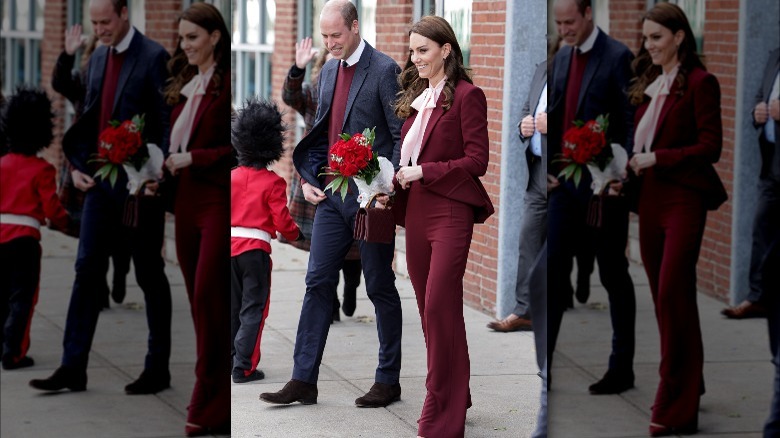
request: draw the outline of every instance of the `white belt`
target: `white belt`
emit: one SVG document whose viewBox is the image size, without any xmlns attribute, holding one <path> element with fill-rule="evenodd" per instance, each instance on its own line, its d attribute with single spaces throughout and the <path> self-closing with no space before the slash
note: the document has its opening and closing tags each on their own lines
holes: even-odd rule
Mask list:
<svg viewBox="0 0 780 438">
<path fill-rule="evenodd" d="M 40 229 L 40 224 L 39 220 L 31 216 L 21 215 L 6 213 L 0 213 L 0 223 L 5 224 L 26 226 L 34 228 L 38 230 Z"/>
<path fill-rule="evenodd" d="M 272 238 L 271 234 L 263 230 L 253 228 L 239 227 L 231 227 L 231 237 L 235 237 L 256 239 L 265 241 L 270 244 Z"/>
</svg>

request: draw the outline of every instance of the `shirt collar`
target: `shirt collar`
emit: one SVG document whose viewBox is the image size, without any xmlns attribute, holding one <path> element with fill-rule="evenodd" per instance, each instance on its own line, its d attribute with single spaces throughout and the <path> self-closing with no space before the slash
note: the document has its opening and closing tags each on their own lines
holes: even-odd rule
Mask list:
<svg viewBox="0 0 780 438">
<path fill-rule="evenodd" d="M 598 35 L 599 28 L 595 25 L 591 33 L 580 46 L 577 46 L 582 54 L 589 52 L 593 47 L 595 43 L 596 39 Z"/>
<path fill-rule="evenodd" d="M 131 25 L 129 30 L 125 36 L 114 48 L 117 53 L 122 53 L 126 51 L 129 47 L 133 37 L 135 33 L 135 29 Z"/>
<path fill-rule="evenodd" d="M 360 43 L 354 52 L 345 60 L 350 67 L 356 64 L 360 59 L 364 50 L 366 45 L 365 41 L 361 39 Z"/>
</svg>

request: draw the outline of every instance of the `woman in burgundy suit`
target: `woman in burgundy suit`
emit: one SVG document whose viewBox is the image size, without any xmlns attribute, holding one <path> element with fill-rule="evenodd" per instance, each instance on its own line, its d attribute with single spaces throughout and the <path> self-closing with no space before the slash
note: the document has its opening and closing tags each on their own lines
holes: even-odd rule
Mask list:
<svg viewBox="0 0 780 438">
<path fill-rule="evenodd" d="M 637 76 L 629 92 L 632 103 L 637 105 L 634 153 L 629 163 L 632 171 L 640 177 L 639 219 L 641 255 L 651 288 L 661 340 L 660 381 L 654 402 L 649 430 L 651 437 L 681 433 L 694 433 L 697 429 L 700 396 L 704 393 L 702 340 L 696 300 L 696 268 L 706 221 L 706 210 L 717 208 L 727 197 L 713 165 L 721 155 L 722 135 L 719 85 L 717 79 L 706 71 L 696 52 L 696 44 L 689 24 L 682 10 L 671 3 L 658 3 L 643 18 L 643 45 L 632 66 Z"/>
<path fill-rule="evenodd" d="M 463 282 L 474 223 L 483 222 L 492 211 L 490 200 L 477 178 L 486 173 L 489 155 L 486 99 L 482 90 L 474 85 L 464 66 L 461 50 L 449 22 L 440 17 L 426 16 L 412 26 L 410 33 L 409 58 L 400 78 L 402 88 L 395 113 L 406 120 L 402 129 L 401 167 L 396 176 L 396 211 L 402 214 L 397 221 L 406 227 L 407 265 L 416 296 L 427 348 L 428 375 L 426 381 L 427 393 L 418 425 L 418 436 L 431 438 L 464 437 L 466 410 L 470 405 L 469 380 L 470 367 L 463 313 Z"/>
<path fill-rule="evenodd" d="M 186 430 L 188 437 L 230 431 L 230 386 L 228 376 L 230 372 L 229 321 L 230 309 L 230 170 L 234 162 L 230 138 L 231 87 L 230 78 L 230 36 L 220 12 L 210 4 L 195 3 L 182 14 L 179 23 L 180 42 L 169 64 L 173 77 L 166 91 L 167 102 L 175 107 L 172 112 L 170 154 L 165 163 L 166 167 L 179 181 L 174 203 L 177 254 L 183 274 L 195 327 L 197 352 L 196 381 L 188 410 Z"/>
</svg>

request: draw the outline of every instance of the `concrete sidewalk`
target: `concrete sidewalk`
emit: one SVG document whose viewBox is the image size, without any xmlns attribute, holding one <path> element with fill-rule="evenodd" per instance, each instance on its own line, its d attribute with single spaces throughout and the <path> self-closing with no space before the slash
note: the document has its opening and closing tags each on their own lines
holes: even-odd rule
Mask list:
<svg viewBox="0 0 780 438">
<path fill-rule="evenodd" d="M 299 405 L 277 406 L 258 401 L 259 393 L 279 390 L 291 377 L 295 336 L 305 290 L 304 277 L 309 254 L 289 246 L 276 244 L 273 248 L 273 269 L 271 307 L 262 342 L 263 356 L 259 365 L 266 375 L 265 380 L 249 384 L 232 384 L 232 433 L 238 437 L 369 437 L 396 438 L 416 436 L 417 424 L 425 394 L 426 354 L 416 303 L 410 281 L 399 276 L 396 282 L 402 301 L 404 315 L 401 380 L 402 392 L 401 401 L 381 409 L 361 409 L 355 407 L 354 400 L 364 394 L 372 384 L 377 361 L 378 345 L 373 307 L 362 284 L 358 291 L 357 310 L 352 318 L 341 316 L 341 321 L 332 325 L 322 363 L 318 385 L 318 404 L 309 406 Z M 539 403 L 540 382 L 531 333 L 495 333 L 484 327 L 491 317 L 469 308 L 464 308 L 471 363 L 471 387 L 473 406 L 467 413 L 466 437 L 529 437 L 534 427 Z"/>
<path fill-rule="evenodd" d="M 168 264 L 167 271 L 173 294 L 173 348 L 171 360 L 172 388 L 150 396 L 126 396 L 123 388 L 140 374 L 146 349 L 147 328 L 142 295 L 131 273 L 128 277 L 128 292 L 124 305 L 114 305 L 100 315 L 89 366 L 87 392 L 47 394 L 28 388 L 29 379 L 48 377 L 60 364 L 64 327 L 73 279 L 77 241 L 44 229 L 41 292 L 32 325 L 30 356 L 37 361 L 33 368 L 0 372 L 0 434 L 3 438 L 56 436 L 61 437 L 183 437 L 186 410 L 194 380 L 195 347 L 194 332 L 186 293 L 178 266 Z M 378 347 L 372 306 L 361 285 L 356 315 L 332 326 L 321 369 L 318 405 L 279 407 L 259 402 L 259 393 L 279 390 L 291 375 L 294 340 L 304 292 L 304 277 L 308 254 L 286 245 L 274 244 L 272 302 L 263 340 L 261 367 L 267 377 L 261 382 L 232 386 L 232 437 L 414 437 L 423 399 L 426 370 L 425 348 L 410 281 L 400 278 L 397 282 L 404 308 L 402 400 L 386 409 L 357 409 L 353 401 L 372 385 Z M 466 437 L 528 437 L 535 424 L 540 387 L 531 333 L 493 333 L 484 327 L 491 318 L 472 309 L 464 308 L 471 356 L 471 387 L 474 406 L 468 411 Z"/>
<path fill-rule="evenodd" d="M 101 311 L 89 361 L 87 392 L 43 393 L 27 386 L 30 379 L 48 377 L 60 364 L 64 329 L 74 276 L 74 268 L 77 240 L 43 228 L 43 255 L 40 293 L 32 323 L 30 356 L 35 359 L 35 366 L 18 370 L 0 372 L 0 434 L 3 438 L 54 437 L 184 437 L 186 410 L 195 380 L 194 371 L 196 355 L 194 333 L 189 304 L 180 270 L 176 265 L 168 264 L 166 272 L 171 285 L 173 300 L 171 374 L 171 388 L 154 395 L 127 396 L 123 387 L 137 378 L 142 370 L 148 333 L 143 296 L 135 281 L 133 269 L 127 277 L 127 295 L 122 305 L 111 302 L 111 309 Z"/>
<path fill-rule="evenodd" d="M 643 268 L 632 264 L 631 273 L 635 283 L 637 303 L 635 373 L 635 388 L 618 395 L 606 396 L 589 396 L 588 386 L 602 377 L 610 350 L 611 330 L 606 292 L 600 285 L 596 272 L 592 277 L 591 298 L 586 305 L 579 304 L 565 312 L 553 368 L 553 387 L 549 394 L 550 412 L 549 437 L 647 437 L 650 412 L 658 382 L 658 368 L 660 357 L 659 336 L 650 291 Z M 704 372 L 707 393 L 701 399 L 698 437 L 760 437 L 769 412 L 774 371 L 770 358 L 766 319 L 734 321 L 719 315 L 724 303 L 699 293 L 698 300 L 703 335 L 705 359 Z"/>
</svg>

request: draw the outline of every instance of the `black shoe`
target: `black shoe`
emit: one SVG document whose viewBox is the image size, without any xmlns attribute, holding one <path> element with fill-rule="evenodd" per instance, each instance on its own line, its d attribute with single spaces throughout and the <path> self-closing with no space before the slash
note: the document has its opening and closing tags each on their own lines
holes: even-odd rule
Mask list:
<svg viewBox="0 0 780 438">
<path fill-rule="evenodd" d="M 34 379 L 29 382 L 30 386 L 36 389 L 46 391 L 59 391 L 64 389 L 68 389 L 74 392 L 86 391 L 87 375 L 85 370 L 79 371 L 61 366 L 47 379 Z"/>
<path fill-rule="evenodd" d="M 234 383 L 246 383 L 261 380 L 265 377 L 264 373 L 260 370 L 256 370 L 247 376 L 244 374 L 243 370 L 239 370 L 236 372 L 235 370 L 232 374 L 232 379 Z"/>
<path fill-rule="evenodd" d="M 629 376 L 620 375 L 614 372 L 608 371 L 601 380 L 589 386 L 590 394 L 597 395 L 618 394 L 634 387 L 634 378 L 633 373 Z"/>
<path fill-rule="evenodd" d="M 273 393 L 261 393 L 259 399 L 265 402 L 275 404 L 290 404 L 294 402 L 299 402 L 305 405 L 317 404 L 318 390 L 316 384 L 310 384 L 296 380 L 290 380 L 281 391 Z"/>
<path fill-rule="evenodd" d="M 587 303 L 590 295 L 590 291 L 589 276 L 582 279 L 578 279 L 575 295 L 576 298 L 579 303 L 583 304 Z"/>
<path fill-rule="evenodd" d="M 124 276 L 115 274 L 114 276 L 113 285 L 111 292 L 111 296 L 114 302 L 118 304 L 122 304 L 126 294 L 126 285 Z"/>
<path fill-rule="evenodd" d="M 157 372 L 153 372 L 145 369 L 141 374 L 137 380 L 125 386 L 125 392 L 129 395 L 133 395 L 154 394 L 170 387 L 170 373 L 166 371 L 165 373 Z"/>
<path fill-rule="evenodd" d="M 18 361 L 14 362 L 9 358 L 3 358 L 2 363 L 2 368 L 5 370 L 11 370 L 29 367 L 34 365 L 34 360 L 28 356 L 24 356 Z"/>
<path fill-rule="evenodd" d="M 345 285 L 343 301 L 342 306 L 342 310 L 347 317 L 352 317 L 355 311 L 356 307 L 356 288 L 352 288 Z"/>
<path fill-rule="evenodd" d="M 361 407 L 377 408 L 378 407 L 385 407 L 394 402 L 400 400 L 401 390 L 400 384 L 391 385 L 375 382 L 367 394 L 355 400 L 356 406 Z"/>
</svg>

